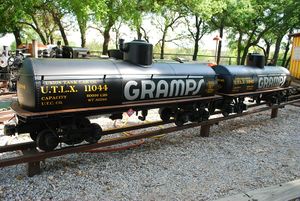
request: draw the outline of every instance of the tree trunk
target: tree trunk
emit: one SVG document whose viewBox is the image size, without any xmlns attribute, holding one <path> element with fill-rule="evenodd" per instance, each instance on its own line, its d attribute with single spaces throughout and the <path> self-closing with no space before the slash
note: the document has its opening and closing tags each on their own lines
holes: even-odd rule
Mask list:
<svg viewBox="0 0 300 201">
<path fill-rule="evenodd" d="M 15 27 L 13 31 L 13 32 L 15 39 L 16 44 L 16 48 L 20 45 L 22 44 L 21 36 L 20 31 L 20 29 L 16 27 Z"/>
<path fill-rule="evenodd" d="M 141 26 L 140 27 L 140 31 L 141 31 L 144 33 L 142 34 L 141 32 L 142 35 L 145 41 L 149 43 L 149 38 L 145 29 Z M 144 34 L 144 36 L 143 35 L 143 34 Z"/>
<path fill-rule="evenodd" d="M 248 54 L 249 48 L 252 46 L 247 46 L 244 48 L 243 55 L 242 56 L 240 65 L 245 65 L 245 62 Z"/>
<path fill-rule="evenodd" d="M 195 40 L 194 49 L 193 57 L 193 61 L 196 61 L 197 59 L 197 57 L 199 49 L 199 40 Z"/>
<path fill-rule="evenodd" d="M 217 64 L 219 64 L 221 56 L 222 46 L 222 40 L 221 41 L 220 39 L 218 46 L 217 59 Z M 220 34 L 220 38 L 222 39 L 223 37 L 224 25 L 224 23 L 223 20 L 220 26 L 220 30 L 219 28 L 220 33 L 218 34 Z"/>
<path fill-rule="evenodd" d="M 86 30 L 82 30 L 80 31 L 81 33 L 81 47 L 84 47 L 82 48 L 86 47 L 86 35 L 85 37 Z"/>
<path fill-rule="evenodd" d="M 36 28 L 35 30 L 36 32 L 39 36 L 41 40 L 44 45 L 47 45 L 47 41 L 43 34 L 39 28 Z"/>
<path fill-rule="evenodd" d="M 86 24 L 84 23 L 80 25 L 79 26 L 81 37 L 81 47 L 84 47 L 82 48 L 86 47 Z"/>
<path fill-rule="evenodd" d="M 289 64 L 290 64 L 291 56 L 292 55 L 290 55 L 287 60 L 285 66 L 285 68 L 288 68 Z"/>
<path fill-rule="evenodd" d="M 287 43 L 285 47 L 285 50 L 284 55 L 282 60 L 282 64 L 280 65 L 285 66 L 286 64 L 287 57 L 290 47 L 291 41 L 291 37 L 289 36 L 288 39 Z M 292 34 L 292 30 L 294 29 L 290 29 L 289 31 L 289 35 L 291 34 Z"/>
<path fill-rule="evenodd" d="M 54 44 L 54 39 L 52 33 L 50 36 L 50 44 Z"/>
<path fill-rule="evenodd" d="M 62 37 L 65 45 L 67 46 L 69 45 L 67 37 L 63 26 L 60 19 L 56 13 L 52 12 L 52 14 L 54 21 L 58 26 Z"/>
<path fill-rule="evenodd" d="M 287 59 L 288 51 L 289 53 L 290 39 L 285 47 L 285 50 L 281 65 L 281 66 L 285 66 Z"/>
<path fill-rule="evenodd" d="M 166 35 L 167 33 L 166 28 L 163 33 L 162 41 L 161 45 L 160 58 L 160 59 L 164 59 L 164 55 L 165 41 Z"/>
<path fill-rule="evenodd" d="M 47 41 L 44 36 L 39 30 L 38 33 L 38 34 L 41 40 L 44 45 L 47 45 Z"/>
<path fill-rule="evenodd" d="M 242 41 L 242 36 L 243 36 L 242 32 L 239 32 L 239 35 L 237 49 L 237 61 L 236 61 L 238 66 L 239 64 L 240 66 L 241 58 L 242 44 L 241 45 Z"/>
<path fill-rule="evenodd" d="M 272 64 L 276 65 L 278 59 L 280 48 L 281 43 L 283 36 L 283 35 L 279 36 L 278 35 L 275 45 L 275 49 L 273 57 L 273 61 L 274 63 Z"/>
<path fill-rule="evenodd" d="M 116 49 L 119 49 L 119 37 L 116 32 L 115 39 L 116 43 L 115 44 Z"/>
<path fill-rule="evenodd" d="M 255 43 L 251 43 L 252 39 L 254 36 L 256 29 L 256 27 L 253 31 L 252 29 L 252 32 L 243 51 L 243 54 L 241 59 L 241 63 L 239 64 L 244 65 L 245 65 L 245 62 L 248 54 L 249 48 Z"/>
<path fill-rule="evenodd" d="M 32 27 L 36 32 L 39 36 L 41 40 L 44 45 L 47 45 L 47 41 L 44 35 L 41 30 L 38 22 L 34 15 L 31 15 L 31 17 L 35 25 L 35 28 L 33 25 Z"/>
<path fill-rule="evenodd" d="M 195 16 L 196 24 L 196 34 L 194 40 L 195 40 L 194 49 L 193 57 L 193 61 L 196 61 L 197 59 L 197 57 L 199 49 L 200 32 L 200 28 L 202 21 L 200 23 L 199 18 L 198 16 Z"/>
<path fill-rule="evenodd" d="M 266 53 L 265 55 L 266 61 L 265 61 L 267 65 L 270 54 L 271 42 L 265 41 L 266 45 Z"/>
<path fill-rule="evenodd" d="M 115 46 L 117 50 L 119 48 L 119 44 L 120 34 L 120 28 L 121 27 L 115 29 L 115 45 L 117 46 Z"/>
<path fill-rule="evenodd" d="M 248 53 L 250 47 L 257 44 L 262 37 L 272 26 L 271 26 L 269 27 L 268 27 L 259 33 L 255 40 L 252 41 L 252 40 L 255 35 L 255 33 L 258 27 L 255 27 L 252 31 L 250 35 L 246 45 L 244 49 L 241 61 L 241 65 L 244 65 L 247 57 Z"/>
<path fill-rule="evenodd" d="M 103 46 L 102 55 L 107 55 L 108 53 L 108 47 L 110 39 L 110 27 L 108 27 L 104 30 L 103 37 L 104 35 L 104 39 Z"/>
<path fill-rule="evenodd" d="M 87 25 L 87 21 L 83 18 L 84 19 L 77 17 L 79 16 L 76 16 L 79 28 L 79 29 L 81 36 L 81 46 L 82 48 L 86 47 L 86 35 Z"/>
<path fill-rule="evenodd" d="M 137 26 L 137 39 L 140 40 L 142 39 L 142 35 L 140 26 Z"/>
</svg>

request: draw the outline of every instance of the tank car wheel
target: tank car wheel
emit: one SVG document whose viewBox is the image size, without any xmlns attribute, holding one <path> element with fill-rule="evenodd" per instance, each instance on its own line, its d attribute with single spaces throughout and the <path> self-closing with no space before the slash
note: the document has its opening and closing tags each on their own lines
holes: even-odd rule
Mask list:
<svg viewBox="0 0 300 201">
<path fill-rule="evenodd" d="M 98 124 L 94 123 L 93 123 L 88 126 L 91 128 L 91 132 L 87 134 L 86 133 L 85 140 L 86 141 L 89 143 L 95 143 L 99 141 L 97 140 L 100 140 L 102 136 L 101 133 L 102 133 L 102 129 Z"/>
<path fill-rule="evenodd" d="M 70 131 L 67 130 L 67 132 L 63 134 L 62 141 L 63 142 L 69 145 L 79 144 L 85 140 L 85 136 L 81 135 L 74 135 L 73 131 L 72 130 L 70 135 Z M 89 128 L 90 124 L 91 124 L 89 119 L 87 118 L 82 117 L 80 118 L 76 118 L 74 124 L 75 128 L 80 131 L 82 129 Z"/>
<path fill-rule="evenodd" d="M 45 151 L 50 151 L 54 150 L 57 146 L 59 142 L 59 138 L 57 136 L 52 130 L 48 129 L 45 129 L 38 133 L 36 141 L 38 148 Z"/>
<path fill-rule="evenodd" d="M 213 114 L 215 112 L 216 108 L 216 103 L 213 102 L 209 104 L 208 109 L 209 114 Z"/>
<path fill-rule="evenodd" d="M 77 118 L 75 123 L 76 123 L 77 128 L 87 128 L 90 124 L 90 120 L 86 118 Z"/>
<path fill-rule="evenodd" d="M 211 113 L 208 111 L 204 109 L 201 109 L 203 110 L 199 110 L 201 111 L 201 115 L 202 119 L 200 120 L 204 121 L 208 120 L 210 116 Z"/>
<path fill-rule="evenodd" d="M 260 104 L 262 100 L 262 95 L 261 93 L 258 97 L 257 95 L 256 102 L 258 104 Z"/>
<path fill-rule="evenodd" d="M 185 115 L 179 112 L 179 114 L 178 112 L 175 116 L 175 125 L 178 126 L 183 126 L 185 122 L 186 124 L 187 121 L 185 119 Z"/>
<path fill-rule="evenodd" d="M 169 108 L 160 108 L 159 110 L 160 118 L 161 118 L 163 122 L 168 122 L 170 119 L 172 114 L 172 110 Z"/>
<path fill-rule="evenodd" d="M 225 117 L 228 117 L 229 115 L 229 113 L 225 111 L 222 111 L 222 115 Z"/>
<path fill-rule="evenodd" d="M 29 133 L 32 140 L 35 141 L 37 140 L 38 132 L 36 131 L 31 132 Z"/>
</svg>

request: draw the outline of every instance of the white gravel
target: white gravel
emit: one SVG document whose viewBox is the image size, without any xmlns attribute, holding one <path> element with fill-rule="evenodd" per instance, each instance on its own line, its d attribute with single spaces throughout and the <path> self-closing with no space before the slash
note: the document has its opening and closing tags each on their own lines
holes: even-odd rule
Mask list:
<svg viewBox="0 0 300 201">
<path fill-rule="evenodd" d="M 67 155 L 62 157 L 47 159 L 45 164 L 42 164 L 43 174 L 30 178 L 26 176 L 26 165 L 23 164 L 0 169 L 0 200 L 133 200 L 214 200 L 228 195 L 232 195 L 251 190 L 294 180 L 300 178 L 300 159 L 299 108 L 292 106 L 288 106 L 284 109 L 279 110 L 278 118 L 270 120 L 270 111 L 222 122 L 217 126 L 212 126 L 209 139 L 199 137 L 199 128 L 190 129 L 170 134 L 158 139 L 149 139 L 142 146 L 130 150 L 112 153 L 96 153 L 92 154 L 84 153 Z M 107 123 L 102 119 L 95 119 L 96 122 Z M 0 138 L 1 142 L 5 138 Z"/>
</svg>

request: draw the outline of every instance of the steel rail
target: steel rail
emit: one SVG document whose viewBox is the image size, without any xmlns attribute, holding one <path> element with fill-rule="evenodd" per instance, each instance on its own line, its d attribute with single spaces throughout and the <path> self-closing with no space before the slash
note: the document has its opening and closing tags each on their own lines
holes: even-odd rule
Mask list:
<svg viewBox="0 0 300 201">
<path fill-rule="evenodd" d="M 152 127 L 167 124 L 174 122 L 175 121 L 171 120 L 168 122 L 158 121 L 136 125 L 129 126 L 118 128 L 111 129 L 105 130 L 100 134 L 104 135 L 107 135 L 119 133 L 129 131 Z M 2 146 L 0 146 L 0 153 L 9 152 L 11 151 L 24 150 L 37 147 L 36 146 L 36 143 L 33 141 L 29 141 L 31 142 L 20 143 Z"/>
<path fill-rule="evenodd" d="M 32 148 L 35 148 L 36 147 L 36 143 L 33 141 L 29 141 L 31 142 L 27 142 L 14 144 L 2 146 L 0 148 L 0 153 L 9 152 L 11 151 L 24 150 Z"/>
<path fill-rule="evenodd" d="M 128 126 L 120 128 L 116 128 L 105 130 L 102 133 L 102 135 L 107 135 L 119 133 L 123 132 L 130 131 L 157 126 L 168 124 L 174 122 L 174 120 L 170 120 L 169 122 L 157 121 L 149 123 L 145 123 L 131 126 Z M 3 146 L 0 146 L 0 153 L 19 150 L 24 150 L 36 147 L 36 143 L 34 141 L 30 141 L 30 142 L 21 143 Z M 248 109 L 251 108 L 259 106 L 264 105 L 267 103 L 265 102 L 260 102 L 262 103 L 257 103 L 248 105 Z M 289 101 L 297 99 L 300 99 L 300 94 L 296 95 L 294 95 L 289 97 L 290 100 Z M 211 115 L 221 114 L 221 112 L 219 111 L 216 112 Z"/>
<path fill-rule="evenodd" d="M 16 94 L 16 92 L 0 92 L 0 96 L 7 95 Z"/>
<path fill-rule="evenodd" d="M 118 128 L 116 128 L 105 130 L 100 134 L 104 135 L 108 135 L 113 134 L 130 131 L 157 126 L 158 126 L 167 124 L 175 122 L 174 121 L 173 119 L 168 122 L 158 121 L 157 121 L 149 123 L 145 123 L 136 125 L 129 126 Z M 0 146 L 0 153 L 9 152 L 11 151 L 24 150 L 36 147 L 36 143 L 33 141 L 29 141 L 31 142 L 20 143 L 2 146 Z M 265 102 L 257 104 L 252 104 L 248 106 L 250 108 L 266 104 Z M 218 111 L 214 113 L 211 115 L 222 114 L 220 113 L 222 112 Z"/>
<path fill-rule="evenodd" d="M 80 145 L 72 147 L 67 147 L 48 152 L 36 152 L 34 151 L 25 155 L 4 159 L 0 160 L 0 167 L 4 167 L 24 163 L 36 162 L 44 160 L 48 158 L 60 156 L 73 153 L 86 151 L 97 148 L 104 147 L 127 142 L 155 136 L 174 132 L 186 129 L 191 128 L 202 126 L 207 126 L 215 124 L 219 122 L 247 115 L 269 110 L 272 109 L 276 109 L 281 108 L 286 105 L 294 103 L 300 100 L 293 100 L 280 104 L 282 105 L 275 105 L 268 107 L 255 108 L 250 111 L 247 111 L 243 113 L 238 114 L 234 114 L 227 117 L 219 117 L 198 123 L 192 123 L 186 124 L 180 127 L 175 126 L 161 129 L 153 131 L 146 132 L 129 136 L 123 136 L 108 140 L 103 140 L 95 144 L 88 144 Z"/>
</svg>

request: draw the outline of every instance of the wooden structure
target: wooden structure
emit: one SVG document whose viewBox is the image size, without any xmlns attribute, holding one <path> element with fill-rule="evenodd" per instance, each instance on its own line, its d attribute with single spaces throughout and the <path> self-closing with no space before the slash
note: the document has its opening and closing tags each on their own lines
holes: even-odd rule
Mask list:
<svg viewBox="0 0 300 201">
<path fill-rule="evenodd" d="M 41 50 L 47 49 L 47 46 L 37 42 L 36 40 L 32 40 L 32 43 L 26 44 L 22 44 L 17 47 L 17 49 L 23 50 L 22 51 L 22 53 L 26 53 L 30 54 L 31 57 L 37 58 L 38 56 L 38 51 L 43 51 Z"/>
<path fill-rule="evenodd" d="M 273 186 L 255 190 L 228 197 L 216 200 L 217 201 L 269 201 L 298 201 L 300 198 L 300 181 L 299 179 L 290 182 Z"/>
<path fill-rule="evenodd" d="M 291 55 L 291 59 L 290 66 L 289 70 L 290 70 L 292 76 L 297 79 L 300 79 L 300 33 L 296 33 L 289 36 L 293 37 L 293 43 Z"/>
</svg>

